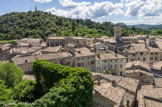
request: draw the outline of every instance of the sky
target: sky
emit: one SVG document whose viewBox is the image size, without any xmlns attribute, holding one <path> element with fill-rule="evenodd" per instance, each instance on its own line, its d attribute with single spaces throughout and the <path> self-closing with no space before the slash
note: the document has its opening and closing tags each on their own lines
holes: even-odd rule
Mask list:
<svg viewBox="0 0 162 107">
<path fill-rule="evenodd" d="M 14 12 L 26 12 L 30 10 L 34 11 L 35 6 L 37 6 L 38 10 L 49 12 L 56 15 L 65 17 L 69 18 L 80 19 L 90 19 L 97 22 L 106 22 L 106 21 L 114 23 L 124 23 L 128 25 L 146 24 L 155 25 L 162 24 L 162 0 L 0 0 L 0 15 L 3 15 L 7 13 Z"/>
</svg>

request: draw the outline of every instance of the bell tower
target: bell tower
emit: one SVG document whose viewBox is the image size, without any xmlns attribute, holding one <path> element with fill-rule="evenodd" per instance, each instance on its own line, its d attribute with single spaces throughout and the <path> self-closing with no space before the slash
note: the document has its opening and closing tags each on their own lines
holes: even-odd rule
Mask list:
<svg viewBox="0 0 162 107">
<path fill-rule="evenodd" d="M 114 26 L 114 37 L 117 43 L 118 42 L 122 42 L 121 31 L 121 27 L 119 26 Z"/>
</svg>

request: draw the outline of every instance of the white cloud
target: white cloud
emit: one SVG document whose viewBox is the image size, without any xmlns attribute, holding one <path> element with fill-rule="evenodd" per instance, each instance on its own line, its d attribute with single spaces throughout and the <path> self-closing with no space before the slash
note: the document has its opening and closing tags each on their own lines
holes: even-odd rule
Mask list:
<svg viewBox="0 0 162 107">
<path fill-rule="evenodd" d="M 79 2 L 74 2 L 71 0 L 59 0 L 60 4 L 64 7 L 69 8 L 77 8 L 79 6 L 86 6 L 92 4 L 89 2 L 85 2 L 77 3 Z"/>
<path fill-rule="evenodd" d="M 95 2 L 94 3 L 88 2 L 76 2 L 72 0 L 59 0 L 60 3 L 64 9 L 57 9 L 54 7 L 46 10 L 46 11 L 56 15 L 71 18 L 79 18 L 86 19 L 86 18 L 94 20 L 99 21 L 101 22 L 103 17 L 107 17 L 108 18 L 111 16 L 115 17 L 115 15 L 119 15 L 116 17 L 120 17 L 121 14 L 121 19 L 123 19 L 122 23 L 123 22 L 127 24 L 142 24 L 140 23 L 147 24 L 162 24 L 162 0 L 120 0 L 120 2 L 118 3 L 113 3 L 109 1 Z M 122 17 L 124 17 L 130 20 L 126 20 Z M 115 19 L 107 19 L 110 20 L 110 21 Z M 42 0 L 34 0 L 36 1 L 40 1 Z M 114 21 L 117 22 L 122 22 L 120 21 Z M 45 1 L 46 0 L 44 0 L 41 1 Z M 48 0 L 47 1 L 51 1 L 49 0 Z"/>
<path fill-rule="evenodd" d="M 147 0 L 144 5 L 139 11 L 139 15 L 137 16 L 159 16 L 162 12 L 162 0 Z"/>
<path fill-rule="evenodd" d="M 140 0 L 134 0 L 130 1 L 127 1 L 127 3 L 125 3 L 126 10 L 125 15 L 128 16 L 137 16 L 139 11 L 144 4 L 144 2 Z"/>
<path fill-rule="evenodd" d="M 160 16 L 148 16 L 140 17 L 136 20 L 129 20 L 127 21 L 123 20 L 117 21 L 113 21 L 113 23 L 117 23 L 122 22 L 128 25 L 133 25 L 142 24 L 146 24 L 155 25 L 162 24 L 162 19 L 161 21 L 162 17 L 162 14 L 158 15 Z"/>
<path fill-rule="evenodd" d="M 125 13 L 126 16 L 137 16 L 139 17 L 144 16 L 159 16 L 162 12 L 162 0 L 146 0 L 145 2 L 141 0 L 122 0 L 122 1 L 125 5 L 126 10 Z"/>
<path fill-rule="evenodd" d="M 51 0 L 33 0 L 36 2 L 43 3 L 47 3 L 53 1 Z"/>
<path fill-rule="evenodd" d="M 81 19 L 90 18 L 99 18 L 105 16 L 109 16 L 113 14 L 117 15 L 118 14 L 123 14 L 123 9 L 122 11 L 123 5 L 122 3 L 118 3 L 114 4 L 113 3 L 108 1 L 102 2 L 96 2 L 92 4 L 93 3 L 87 2 L 75 2 L 71 0 L 59 0 L 61 5 L 64 7 L 69 8 L 66 10 L 62 10 L 54 8 L 48 9 L 46 11 L 56 15 L 61 16 L 73 18 L 83 18 Z"/>
</svg>

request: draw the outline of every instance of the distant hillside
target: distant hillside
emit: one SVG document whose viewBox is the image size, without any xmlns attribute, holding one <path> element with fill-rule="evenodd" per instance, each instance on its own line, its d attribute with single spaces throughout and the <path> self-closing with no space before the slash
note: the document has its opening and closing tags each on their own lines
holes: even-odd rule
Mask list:
<svg viewBox="0 0 162 107">
<path fill-rule="evenodd" d="M 162 24 L 160 25 L 150 25 L 140 24 L 138 25 L 127 25 L 128 27 L 132 27 L 144 29 L 154 30 L 161 29 L 162 31 Z"/>
<path fill-rule="evenodd" d="M 4 16 L 0 16 L 0 40 L 18 39 L 28 37 L 40 37 L 44 39 L 45 39 L 52 33 L 56 33 L 58 37 L 59 36 L 82 36 L 95 37 L 99 37 L 100 35 L 107 36 L 113 36 L 113 30 L 114 24 L 113 24 L 110 22 L 106 22 L 102 23 L 94 22 L 88 19 L 87 20 L 77 19 L 72 19 L 61 17 L 56 16 L 46 12 L 36 11 L 34 12 L 30 11 L 28 12 L 15 12 L 3 15 Z M 149 32 L 148 31 L 137 28 L 129 28 L 123 25 L 122 31 L 122 35 L 125 36 L 126 36 L 134 32 L 135 32 L 138 34 L 146 34 Z"/>
</svg>

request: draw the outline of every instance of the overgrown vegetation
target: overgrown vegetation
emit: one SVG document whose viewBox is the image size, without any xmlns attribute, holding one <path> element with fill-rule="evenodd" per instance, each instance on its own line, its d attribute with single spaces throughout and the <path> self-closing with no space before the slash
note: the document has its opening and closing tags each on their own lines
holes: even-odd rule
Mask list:
<svg viewBox="0 0 162 107">
<path fill-rule="evenodd" d="M 92 37 L 107 36 L 113 36 L 113 30 L 114 24 L 113 24 L 110 22 L 98 23 L 100 22 L 94 22 L 88 19 L 84 20 L 80 19 L 71 19 L 57 16 L 46 12 L 36 11 L 34 12 L 30 11 L 28 12 L 15 12 L 3 15 L 4 16 L 0 16 L 0 40 L 5 40 L 18 39 L 28 37 L 33 37 L 35 38 L 40 37 L 46 40 L 47 37 L 52 33 L 56 33 L 58 37 L 59 36 L 85 36 Z M 138 34 L 148 34 L 148 31 L 140 29 L 141 28 L 129 28 L 123 25 L 122 34 L 123 36 L 127 36 L 132 33 L 135 32 Z"/>
<path fill-rule="evenodd" d="M 77 107 L 75 106 L 82 107 L 91 107 L 93 103 L 93 86 L 94 84 L 93 79 L 91 75 L 91 72 L 85 69 L 81 68 L 72 68 L 67 66 L 63 66 L 42 60 L 38 60 L 34 62 L 33 67 L 34 72 L 36 79 L 36 81 L 28 80 L 24 80 L 22 79 L 23 75 L 23 72 L 19 67 L 12 63 L 0 63 L 0 103 L 1 101 L 0 107 L 2 106 L 17 107 L 27 106 L 32 107 L 31 103 L 36 104 L 36 106 L 41 107 Z M 13 103 L 14 105 L 7 105 L 7 101 L 8 103 Z"/>
<path fill-rule="evenodd" d="M 73 68 L 66 66 L 62 66 L 58 64 L 54 64 L 50 62 L 48 62 L 44 60 L 38 60 L 34 62 L 33 67 L 34 72 L 36 76 L 36 81 L 41 84 L 44 90 L 42 91 L 45 92 L 49 92 L 39 99 L 34 102 L 38 104 L 38 106 L 55 107 L 76 107 L 76 106 L 80 107 L 84 106 L 85 107 L 92 107 L 93 101 L 93 80 L 91 74 L 91 72 L 85 69 L 81 68 Z"/>
<path fill-rule="evenodd" d="M 105 74 L 112 75 L 111 71 L 108 70 L 104 72 L 107 73 Z"/>
</svg>

